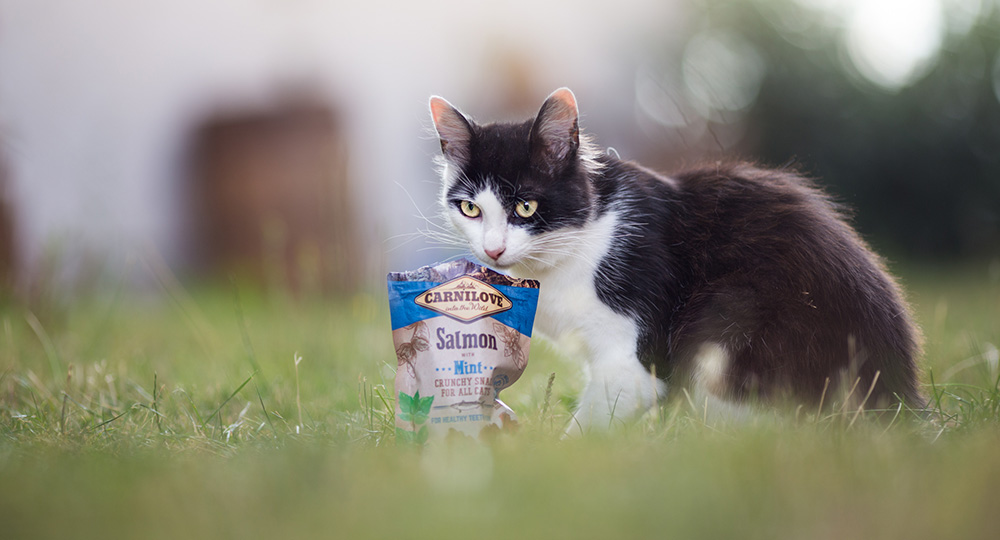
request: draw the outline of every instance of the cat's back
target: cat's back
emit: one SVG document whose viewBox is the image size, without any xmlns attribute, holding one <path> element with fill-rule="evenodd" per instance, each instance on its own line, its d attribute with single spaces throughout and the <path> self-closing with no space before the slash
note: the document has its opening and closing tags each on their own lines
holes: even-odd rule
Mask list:
<svg viewBox="0 0 1000 540">
<path fill-rule="evenodd" d="M 846 258 L 873 259 L 870 251 L 848 224 L 840 207 L 809 180 L 794 172 L 759 168 L 748 164 L 734 164 L 692 170 L 675 175 L 668 181 L 673 185 L 676 202 L 669 217 L 692 250 L 690 257 L 704 256 L 707 271 L 727 272 L 726 265 L 746 266 L 748 261 L 756 261 L 758 267 L 775 270 L 782 269 L 817 270 L 804 265 L 823 261 L 828 263 Z"/>
<path fill-rule="evenodd" d="M 669 267 L 670 274 L 686 285 L 718 278 L 734 272 L 756 274 L 763 280 L 778 274 L 785 279 L 799 280 L 819 277 L 832 267 L 879 266 L 877 259 L 847 223 L 840 207 L 809 180 L 794 172 L 765 169 L 743 163 L 713 165 L 664 176 L 630 162 L 611 162 L 596 186 L 603 211 L 616 213 L 622 232 L 615 258 L 639 266 Z"/>
<path fill-rule="evenodd" d="M 661 309 L 646 341 L 650 350 L 668 351 L 674 364 L 665 369 L 680 367 L 707 343 L 719 344 L 732 354 L 729 394 L 773 391 L 761 385 L 796 389 L 797 397 L 815 398 L 825 385 L 825 379 L 844 371 L 873 387 L 873 401 L 889 401 L 894 394 L 915 405 L 921 402 L 916 386 L 914 358 L 919 354 L 919 335 L 899 289 L 882 262 L 850 226 L 841 208 L 812 182 L 792 171 L 762 169 L 745 163 L 696 168 L 667 178 L 637 169 L 619 179 L 631 195 L 631 212 L 621 212 L 645 223 L 657 240 L 655 246 L 645 246 L 656 266 L 667 270 L 661 292 L 672 296 L 669 312 Z"/>
</svg>

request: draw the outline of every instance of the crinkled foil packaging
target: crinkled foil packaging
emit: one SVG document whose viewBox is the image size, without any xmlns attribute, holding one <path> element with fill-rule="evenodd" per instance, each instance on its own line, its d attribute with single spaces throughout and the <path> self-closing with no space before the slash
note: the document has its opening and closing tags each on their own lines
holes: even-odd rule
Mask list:
<svg viewBox="0 0 1000 540">
<path fill-rule="evenodd" d="M 396 404 L 395 415 L 397 442 L 418 444 L 459 434 L 477 439 L 514 428 L 517 422 L 513 411 L 499 399 L 499 392 L 517 381 L 526 367 L 539 290 L 537 281 L 512 278 L 467 260 L 461 260 L 388 275 L 388 293 L 397 365 L 395 382 Z"/>
</svg>

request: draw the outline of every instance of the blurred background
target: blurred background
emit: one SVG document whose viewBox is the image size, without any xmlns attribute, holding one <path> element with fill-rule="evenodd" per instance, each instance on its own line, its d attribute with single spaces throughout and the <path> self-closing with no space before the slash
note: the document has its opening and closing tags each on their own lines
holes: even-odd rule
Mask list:
<svg viewBox="0 0 1000 540">
<path fill-rule="evenodd" d="M 151 283 L 233 276 L 267 286 L 334 294 L 381 282 L 385 271 L 415 267 L 453 255 L 417 234 L 435 220 L 438 184 L 431 161 L 438 150 L 427 112 L 427 97 L 438 93 L 479 121 L 530 117 L 552 89 L 569 85 L 580 102 L 583 128 L 627 158 L 666 172 L 711 160 L 743 157 L 771 166 L 793 165 L 812 176 L 853 209 L 861 233 L 894 261 L 1000 260 L 1000 0 L 703 0 L 436 2 L 281 0 L 176 0 L 151 4 L 125 0 L 0 0 L 0 293 L 117 280 L 141 287 Z"/>
</svg>

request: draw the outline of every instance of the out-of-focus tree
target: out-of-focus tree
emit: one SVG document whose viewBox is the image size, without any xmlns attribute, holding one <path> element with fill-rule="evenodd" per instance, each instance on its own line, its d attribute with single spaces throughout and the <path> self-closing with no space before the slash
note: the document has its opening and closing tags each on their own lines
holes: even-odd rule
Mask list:
<svg viewBox="0 0 1000 540">
<path fill-rule="evenodd" d="M 642 96 L 642 78 L 638 79 L 637 109 L 687 150 L 705 155 L 737 153 L 773 165 L 791 162 L 807 173 L 817 176 L 839 199 L 855 209 L 855 222 L 863 233 L 882 248 L 913 256 L 968 256 L 1000 254 L 1000 3 L 989 0 L 772 0 L 731 1 L 709 0 L 690 2 L 690 35 L 671 37 L 683 43 L 658 64 L 653 95 Z"/>
</svg>

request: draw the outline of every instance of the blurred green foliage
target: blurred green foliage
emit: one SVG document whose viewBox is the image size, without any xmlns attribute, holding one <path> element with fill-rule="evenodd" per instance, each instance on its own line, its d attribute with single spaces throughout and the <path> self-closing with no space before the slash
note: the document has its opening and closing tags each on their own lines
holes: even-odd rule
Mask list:
<svg viewBox="0 0 1000 540">
<path fill-rule="evenodd" d="M 936 51 L 910 79 L 889 89 L 865 78 L 851 54 L 850 18 L 830 8 L 850 2 L 807 2 L 803 0 L 691 1 L 693 23 L 685 26 L 686 35 L 669 37 L 670 41 L 689 43 L 693 36 L 706 34 L 733 36 L 763 60 L 764 70 L 756 98 L 748 108 L 708 118 L 709 131 L 730 129 L 732 124 L 743 124 L 740 142 L 730 149 L 710 139 L 709 150 L 738 151 L 770 165 L 790 164 L 817 178 L 854 211 L 857 227 L 880 248 L 907 257 L 979 256 L 1000 254 L 1000 4 L 989 1 L 938 1 L 940 32 Z M 682 58 L 664 60 L 665 77 L 681 77 Z M 875 20 L 890 30 L 897 20 Z"/>
</svg>

